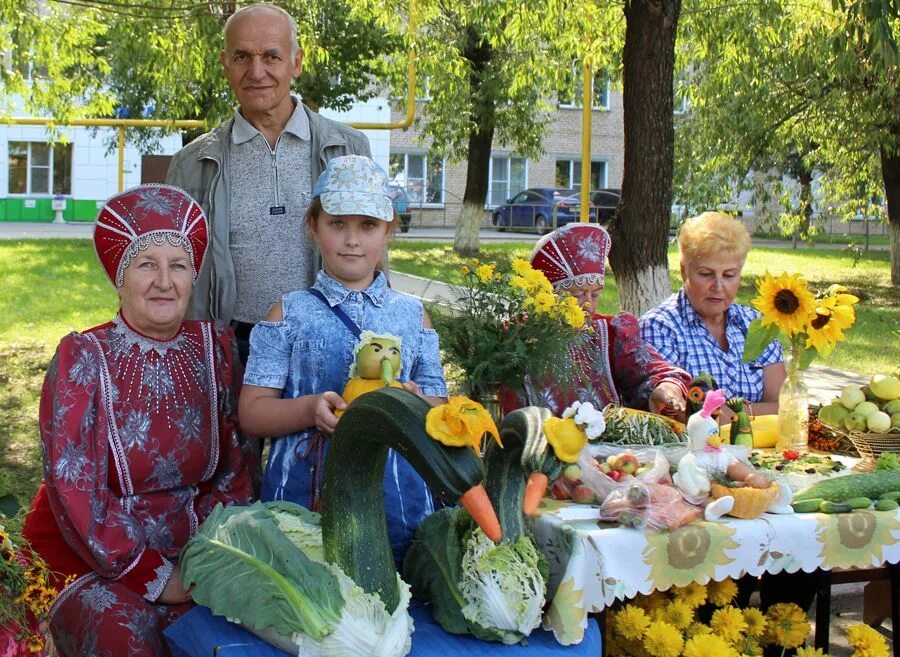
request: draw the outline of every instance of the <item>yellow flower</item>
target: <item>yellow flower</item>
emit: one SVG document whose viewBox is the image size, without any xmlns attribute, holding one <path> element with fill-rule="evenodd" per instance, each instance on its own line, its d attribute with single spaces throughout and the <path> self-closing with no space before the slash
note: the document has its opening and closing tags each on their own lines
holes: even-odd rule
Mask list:
<svg viewBox="0 0 900 657">
<path fill-rule="evenodd" d="M 650 621 L 643 609 L 631 604 L 626 604 L 615 614 L 615 631 L 622 637 L 626 639 L 641 639 L 650 623 Z"/>
<path fill-rule="evenodd" d="M 731 603 L 739 591 L 736 584 L 733 579 L 726 579 L 720 582 L 711 581 L 708 585 L 708 598 L 709 602 L 718 607 L 722 607 Z"/>
<path fill-rule="evenodd" d="M 433 408 L 426 414 L 426 431 L 429 436 L 447 446 L 461 446 L 470 445 L 476 452 L 480 451 L 481 439 L 485 433 L 489 433 L 500 444 L 500 439 L 497 427 L 489 412 L 480 404 L 464 396 L 452 396 L 447 403 Z"/>
<path fill-rule="evenodd" d="M 737 650 L 722 638 L 713 634 L 695 635 L 686 642 L 683 657 L 739 657 Z"/>
<path fill-rule="evenodd" d="M 555 298 L 553 294 L 545 291 L 539 291 L 534 297 L 534 306 L 538 313 L 549 313 L 555 305 Z"/>
<path fill-rule="evenodd" d="M 533 270 L 533 268 L 527 260 L 520 258 L 514 258 L 511 262 L 511 269 L 516 274 L 523 277 Z"/>
<path fill-rule="evenodd" d="M 543 272 L 532 268 L 530 271 L 524 274 L 524 276 L 528 281 L 533 292 L 545 292 L 551 294 L 553 293 L 553 288 Z"/>
<path fill-rule="evenodd" d="M 477 278 L 483 283 L 487 283 L 494 279 L 496 265 L 492 263 L 478 266 L 475 271 Z"/>
<path fill-rule="evenodd" d="M 768 630 L 774 643 L 786 648 L 795 648 L 804 644 L 810 631 L 810 626 L 807 616 L 799 606 L 793 603 L 778 603 L 770 607 L 767 613 L 768 623 Z"/>
<path fill-rule="evenodd" d="M 687 627 L 685 634 L 687 638 L 712 634 L 712 631 L 710 627 L 700 622 L 693 622 Z"/>
<path fill-rule="evenodd" d="M 673 596 L 689 605 L 690 607 L 695 608 L 706 602 L 707 598 L 707 589 L 705 585 L 693 582 L 684 587 L 675 587 L 673 590 Z"/>
<path fill-rule="evenodd" d="M 744 608 L 744 617 L 747 627 L 746 631 L 749 636 L 759 638 L 766 632 L 767 622 L 764 614 L 757 608 L 753 607 Z"/>
<path fill-rule="evenodd" d="M 694 608 L 683 600 L 676 598 L 660 609 L 660 618 L 680 630 L 687 628 L 693 620 L 693 616 Z"/>
<path fill-rule="evenodd" d="M 553 448 L 556 456 L 559 460 L 568 463 L 573 463 L 578 460 L 578 456 L 587 442 L 587 435 L 576 423 L 573 418 L 562 419 L 555 417 L 550 417 L 543 423 L 543 429 L 548 441 Z"/>
<path fill-rule="evenodd" d="M 790 337 L 804 330 L 815 305 L 815 299 L 808 289 L 806 281 L 798 275 L 789 275 L 784 273 L 777 278 L 766 272 L 764 279 L 758 283 L 758 296 L 753 299 L 753 305 L 763 314 L 762 321 L 764 326 L 776 325 Z"/>
<path fill-rule="evenodd" d="M 515 276 L 510 279 L 509 286 L 513 289 L 522 293 L 523 294 L 527 293 L 529 286 L 528 281 L 524 277 L 520 276 Z"/>
<path fill-rule="evenodd" d="M 731 643 L 736 644 L 743 639 L 744 634 L 747 630 L 747 623 L 741 610 L 732 606 L 728 606 L 717 610 L 713 614 L 710 623 L 710 627 L 715 633 Z"/>
<path fill-rule="evenodd" d="M 819 648 L 807 647 L 801 647 L 796 650 L 795 657 L 828 657 L 828 654 L 824 652 Z"/>
<path fill-rule="evenodd" d="M 678 629 L 672 625 L 662 621 L 651 623 L 646 631 L 643 642 L 644 648 L 651 657 L 679 657 L 683 646 L 683 639 Z"/>
<path fill-rule="evenodd" d="M 890 654 L 885 638 L 876 630 L 864 624 L 855 624 L 847 628 L 848 641 L 849 645 L 854 649 L 853 657 L 886 657 Z"/>
<path fill-rule="evenodd" d="M 30 652 L 34 653 L 41 652 L 44 647 L 44 643 L 43 639 L 40 635 L 34 634 L 28 637 L 27 643 L 27 647 Z"/>
</svg>

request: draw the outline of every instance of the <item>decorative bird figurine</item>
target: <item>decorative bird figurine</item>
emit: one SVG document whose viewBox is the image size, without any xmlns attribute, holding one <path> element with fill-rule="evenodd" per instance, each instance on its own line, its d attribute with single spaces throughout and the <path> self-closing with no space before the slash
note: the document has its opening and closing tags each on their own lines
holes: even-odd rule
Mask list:
<svg viewBox="0 0 900 657">
<path fill-rule="evenodd" d="M 397 451 L 421 474 L 434 493 L 449 503 L 459 501 L 496 541 L 500 539 L 498 521 L 483 486 L 484 470 L 480 457 L 469 447 L 448 447 L 426 434 L 425 419 L 431 406 L 421 398 L 402 389 L 382 388 L 361 397 L 348 407 L 335 432 L 325 462 L 321 517 L 322 553 L 312 544 L 305 551 L 290 541 L 279 528 L 270 510 L 261 504 L 240 508 L 217 508 L 181 553 L 180 570 L 185 587 L 193 587 L 193 600 L 211 608 L 213 613 L 237 620 L 268 641 L 295 654 L 330 655 L 334 657 L 401 657 L 409 652 L 412 621 L 408 613 L 409 588 L 397 574 L 387 532 L 382 486 L 388 447 Z"/>
<path fill-rule="evenodd" d="M 718 389 L 717 383 L 711 375 L 702 371 L 700 374 L 693 378 L 688 387 L 687 411 L 686 415 L 688 418 L 692 415 L 699 412 L 703 407 L 706 396 L 710 391 Z M 718 408 L 714 412 L 714 417 L 718 417 Z"/>
<path fill-rule="evenodd" d="M 731 424 L 730 435 L 730 440 L 731 444 L 753 448 L 753 431 L 749 415 L 744 409 L 745 400 L 741 398 L 732 398 L 726 401 L 726 405 L 734 414 Z"/>
</svg>

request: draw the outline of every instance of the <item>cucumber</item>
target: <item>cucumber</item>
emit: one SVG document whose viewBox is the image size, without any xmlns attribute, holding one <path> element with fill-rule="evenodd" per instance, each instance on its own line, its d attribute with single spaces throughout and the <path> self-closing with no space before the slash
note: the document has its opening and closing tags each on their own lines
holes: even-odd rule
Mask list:
<svg viewBox="0 0 900 657">
<path fill-rule="evenodd" d="M 826 501 L 821 502 L 819 510 L 824 513 L 842 513 L 851 512 L 853 509 L 848 504 L 826 500 Z"/>
<path fill-rule="evenodd" d="M 897 500 L 893 499 L 887 499 L 881 498 L 875 502 L 875 510 L 880 511 L 892 511 L 897 509 L 900 505 Z"/>
<path fill-rule="evenodd" d="M 806 499 L 808 500 L 795 501 L 790 504 L 796 513 L 807 513 L 818 512 L 820 505 L 825 501 L 819 498 Z"/>
<path fill-rule="evenodd" d="M 900 500 L 900 490 L 895 491 L 891 491 L 883 494 L 879 496 L 878 500 Z"/>
<path fill-rule="evenodd" d="M 849 506 L 853 509 L 868 509 L 872 504 L 872 500 L 867 497 L 861 496 L 844 500 L 843 503 Z"/>
<path fill-rule="evenodd" d="M 794 501 L 816 498 L 820 498 L 829 501 L 840 502 L 857 497 L 879 498 L 885 492 L 900 491 L 900 470 L 883 470 L 862 474 L 842 475 L 818 482 L 804 488 L 794 495 Z"/>
</svg>

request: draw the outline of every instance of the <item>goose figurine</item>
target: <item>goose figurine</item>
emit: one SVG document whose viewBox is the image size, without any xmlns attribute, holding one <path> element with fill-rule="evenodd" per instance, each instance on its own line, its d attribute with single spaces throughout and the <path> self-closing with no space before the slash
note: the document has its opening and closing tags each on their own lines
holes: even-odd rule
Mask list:
<svg viewBox="0 0 900 657">
<path fill-rule="evenodd" d="M 756 515 L 764 511 L 775 513 L 790 513 L 791 490 L 781 482 L 774 487 L 769 478 L 735 456 L 723 443 L 715 413 L 726 402 L 724 392 L 720 390 L 711 390 L 706 393 L 701 410 L 688 418 L 685 432 L 688 437 L 690 451 L 679 460 L 677 471 L 672 478 L 674 483 L 688 502 L 698 505 L 705 505 L 704 517 L 711 522 L 729 514 L 746 517 L 741 510 L 735 508 L 737 487 L 772 491 L 765 505 Z M 735 484 L 734 494 L 722 494 L 709 501 L 710 495 L 716 485 L 716 478 L 726 479 Z"/>
<path fill-rule="evenodd" d="M 307 537 L 309 547 L 301 550 L 280 529 L 270 509 L 259 503 L 250 507 L 217 509 L 182 550 L 180 569 L 185 586 L 193 586 L 193 599 L 218 614 L 238 621 L 265 640 L 292 654 L 313 657 L 403 657 L 411 649 L 412 620 L 407 610 L 411 592 L 396 571 L 385 518 L 382 485 L 388 448 L 393 448 L 421 474 L 434 493 L 449 503 L 459 502 L 477 518 L 490 541 L 500 541 L 500 527 L 483 486 L 484 470 L 480 457 L 469 447 L 446 447 L 425 432 L 425 417 L 431 406 L 416 395 L 399 388 L 384 388 L 362 395 L 347 408 L 334 433 L 325 464 L 321 517 L 321 552 L 314 529 Z M 277 609 L 283 613 L 258 614 L 259 609 Z"/>
</svg>

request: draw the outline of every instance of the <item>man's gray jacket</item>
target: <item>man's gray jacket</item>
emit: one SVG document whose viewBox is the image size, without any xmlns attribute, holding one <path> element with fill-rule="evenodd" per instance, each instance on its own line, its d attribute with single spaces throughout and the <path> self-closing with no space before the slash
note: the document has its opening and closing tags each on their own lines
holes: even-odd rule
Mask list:
<svg viewBox="0 0 900 657">
<path fill-rule="evenodd" d="M 228 167 L 231 145 L 232 118 L 187 145 L 174 156 L 167 174 L 167 183 L 182 188 L 200 204 L 207 216 L 210 228 L 209 245 L 205 261 L 194 287 L 188 316 L 193 319 L 215 319 L 231 321 L 236 303 L 236 279 L 230 248 L 230 181 Z M 371 156 L 368 140 L 362 132 L 345 125 L 325 118 L 303 106 L 309 121 L 311 141 L 311 177 L 315 182 L 331 158 L 350 154 Z M 302 239 L 301 235 L 286 235 L 284 239 Z"/>
</svg>

